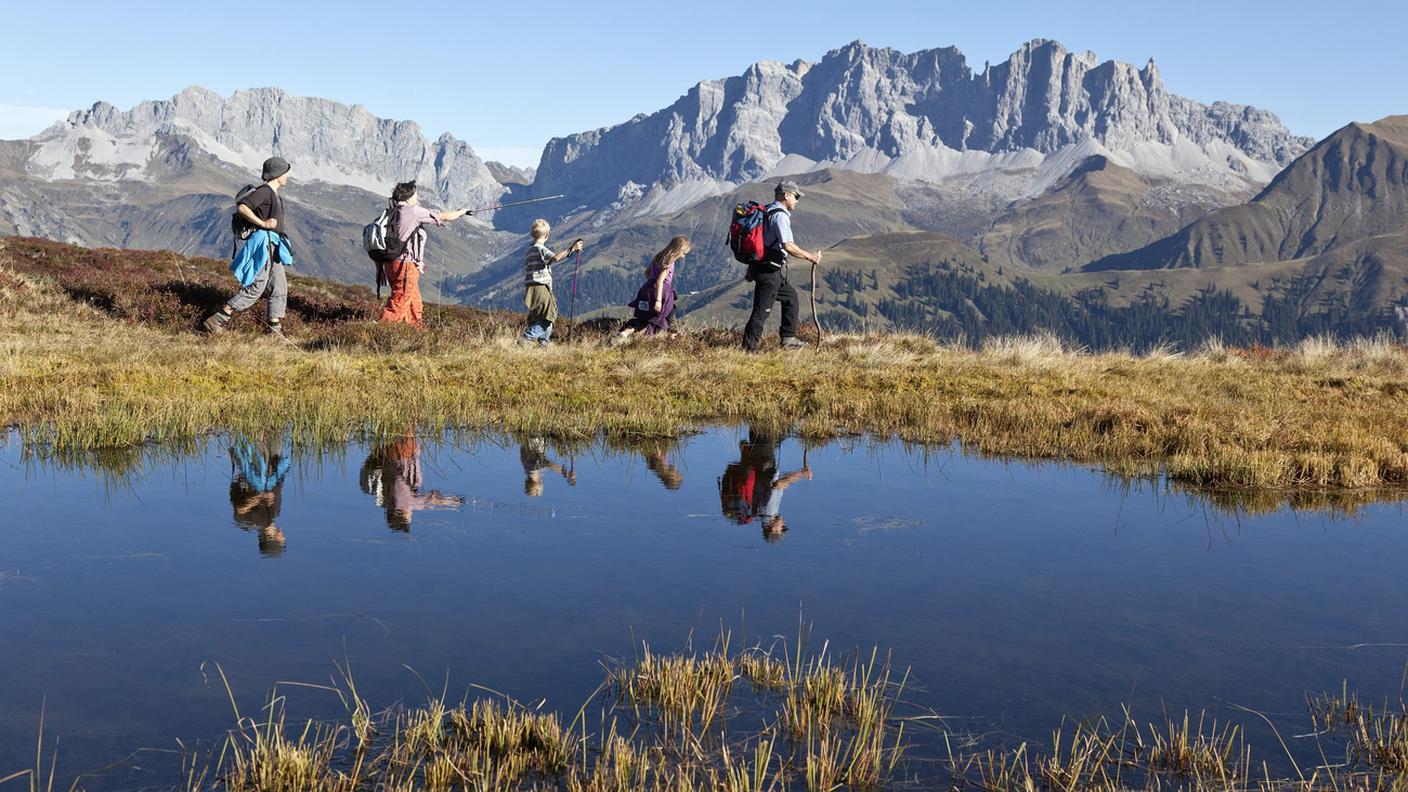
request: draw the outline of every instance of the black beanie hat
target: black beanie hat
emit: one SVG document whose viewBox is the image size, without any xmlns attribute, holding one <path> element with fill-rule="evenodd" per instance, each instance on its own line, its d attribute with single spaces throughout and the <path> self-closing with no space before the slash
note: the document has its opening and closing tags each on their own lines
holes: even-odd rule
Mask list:
<svg viewBox="0 0 1408 792">
<path fill-rule="evenodd" d="M 290 166 L 288 162 L 282 158 L 276 156 L 268 159 L 263 163 L 261 180 L 268 182 L 285 174 L 290 170 Z"/>
</svg>

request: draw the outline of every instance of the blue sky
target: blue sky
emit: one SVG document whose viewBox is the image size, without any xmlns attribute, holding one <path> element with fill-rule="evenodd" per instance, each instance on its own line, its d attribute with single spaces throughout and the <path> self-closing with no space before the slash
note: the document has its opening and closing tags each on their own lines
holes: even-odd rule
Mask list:
<svg viewBox="0 0 1408 792">
<path fill-rule="evenodd" d="M 226 95 L 237 89 L 273 85 L 295 93 L 363 105 L 378 115 L 417 121 L 431 138 L 449 130 L 488 157 L 532 165 L 548 138 L 612 124 L 667 106 L 699 80 L 735 75 L 757 60 L 813 60 L 856 39 L 907 51 L 956 45 L 974 68 L 1004 59 L 1023 42 L 1038 37 L 1056 39 L 1070 48 L 1142 65 L 1152 55 L 1171 90 L 1201 101 L 1220 99 L 1272 109 L 1297 133 L 1321 137 L 1346 123 L 1408 112 L 1408 3 L 1377 0 L 1337 2 L 1066 2 L 821 1 L 752 5 L 758 12 L 744 13 L 742 3 L 559 2 L 300 2 L 266 3 L 123 1 L 46 3 L 0 0 L 7 32 L 28 31 L 8 38 L 0 59 L 5 75 L 32 75 L 0 84 L 0 137 L 28 136 L 64 112 L 104 100 L 125 108 L 145 99 L 165 98 L 196 83 Z"/>
</svg>

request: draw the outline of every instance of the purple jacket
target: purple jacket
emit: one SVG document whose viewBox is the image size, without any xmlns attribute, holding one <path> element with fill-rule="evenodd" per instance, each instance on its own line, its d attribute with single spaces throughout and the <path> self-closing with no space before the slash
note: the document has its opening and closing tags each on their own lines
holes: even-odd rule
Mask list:
<svg viewBox="0 0 1408 792">
<path fill-rule="evenodd" d="M 656 291 L 656 282 L 660 271 L 653 262 L 648 269 L 645 282 L 638 291 L 630 305 L 634 310 L 634 319 L 646 322 L 645 333 L 649 335 L 668 330 L 670 313 L 674 310 L 673 265 L 666 271 L 660 311 L 656 312 L 653 307 Z"/>
</svg>

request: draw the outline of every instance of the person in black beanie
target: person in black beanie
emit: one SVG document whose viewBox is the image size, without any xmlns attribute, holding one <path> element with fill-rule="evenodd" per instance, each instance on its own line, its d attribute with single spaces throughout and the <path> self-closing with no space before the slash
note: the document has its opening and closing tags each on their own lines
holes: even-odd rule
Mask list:
<svg viewBox="0 0 1408 792">
<path fill-rule="evenodd" d="M 289 180 L 290 163 L 276 155 L 263 162 L 261 177 L 264 183 L 240 197 L 236 206 L 237 222 L 241 220 L 256 230 L 272 232 L 263 236 L 269 243 L 268 265 L 263 267 L 250 283 L 246 284 L 222 306 L 202 321 L 202 328 L 211 333 L 221 333 L 235 312 L 246 310 L 268 293 L 267 318 L 270 333 L 282 335 L 282 320 L 287 310 L 288 288 L 284 266 L 292 262 L 283 260 L 281 250 L 287 250 L 283 199 L 279 193 Z"/>
</svg>

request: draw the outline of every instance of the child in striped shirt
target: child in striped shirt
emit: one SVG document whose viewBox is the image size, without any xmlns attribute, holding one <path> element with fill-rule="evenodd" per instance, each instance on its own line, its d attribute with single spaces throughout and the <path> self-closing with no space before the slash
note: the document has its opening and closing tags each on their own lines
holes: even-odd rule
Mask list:
<svg viewBox="0 0 1408 792">
<path fill-rule="evenodd" d="M 554 322 L 558 316 L 557 304 L 552 291 L 552 265 L 583 249 L 583 241 L 577 238 L 567 250 L 556 254 L 546 246 L 551 228 L 545 219 L 537 219 L 531 224 L 530 233 L 533 242 L 525 254 L 525 306 L 528 311 L 528 326 L 518 343 L 523 347 L 539 346 L 545 347 L 549 344 Z"/>
</svg>

